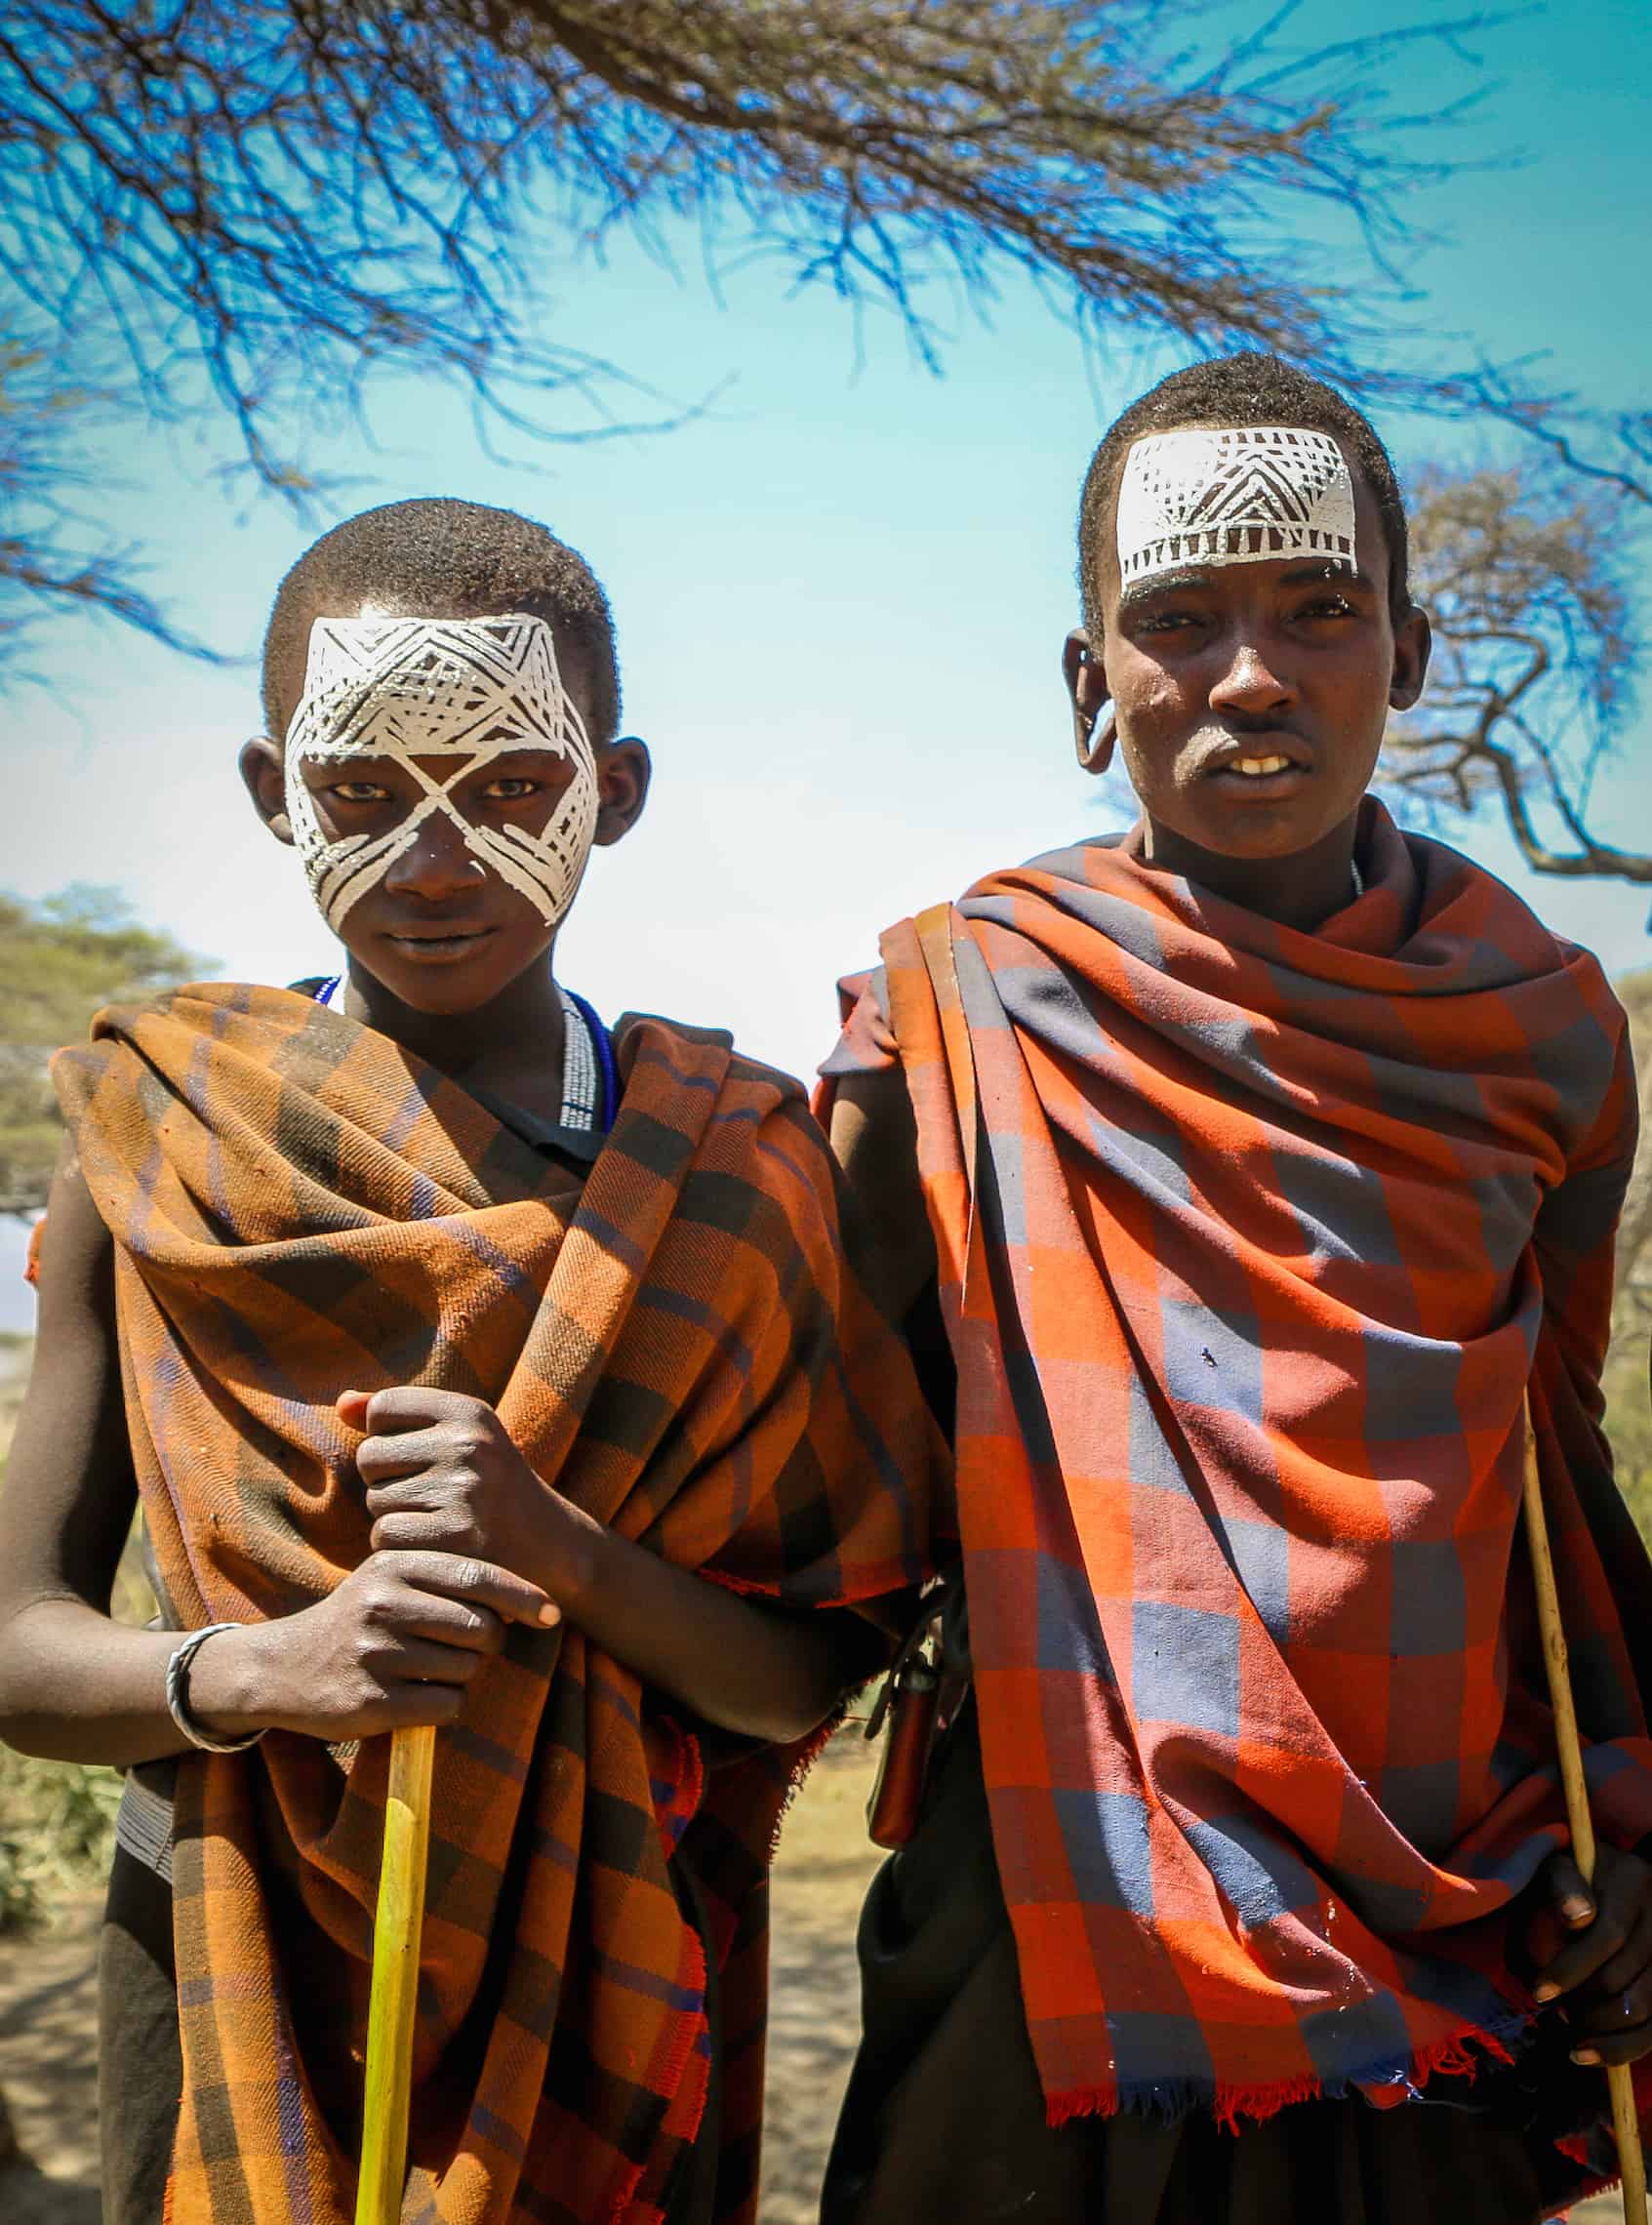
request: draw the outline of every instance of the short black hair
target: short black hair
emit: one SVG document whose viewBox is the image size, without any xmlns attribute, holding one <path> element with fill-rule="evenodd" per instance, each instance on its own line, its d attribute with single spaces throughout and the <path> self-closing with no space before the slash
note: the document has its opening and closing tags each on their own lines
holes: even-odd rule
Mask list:
<svg viewBox="0 0 1652 2225">
<path fill-rule="evenodd" d="M 424 497 L 381 506 L 347 520 L 320 537 L 287 573 L 275 596 L 266 629 L 262 662 L 262 700 L 268 733 L 279 744 L 296 704 L 285 700 L 305 663 L 312 620 L 382 598 L 434 616 L 479 617 L 509 612 L 540 616 L 552 626 L 560 648 L 578 651 L 592 689 L 592 744 L 612 742 L 620 726 L 621 693 L 612 615 L 606 592 L 584 558 L 543 526 L 510 510 L 452 498 Z"/>
<path fill-rule="evenodd" d="M 1408 534 L 1404 506 L 1391 460 L 1370 422 L 1336 390 L 1275 355 L 1258 350 L 1200 361 L 1173 374 L 1132 403 L 1113 424 L 1094 453 L 1084 484 L 1078 518 L 1078 579 L 1086 626 L 1099 642 L 1103 616 L 1096 604 L 1096 552 L 1107 524 L 1108 506 L 1126 453 L 1137 439 L 1182 426 L 1279 425 L 1329 433 L 1347 446 L 1377 503 L 1390 560 L 1389 603 L 1396 620 L 1409 609 Z"/>
</svg>

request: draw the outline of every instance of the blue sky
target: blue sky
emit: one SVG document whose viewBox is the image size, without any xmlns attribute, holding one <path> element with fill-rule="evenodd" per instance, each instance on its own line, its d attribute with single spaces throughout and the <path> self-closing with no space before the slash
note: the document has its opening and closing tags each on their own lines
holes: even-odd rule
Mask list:
<svg viewBox="0 0 1652 2225">
<path fill-rule="evenodd" d="M 510 462 L 484 455 L 461 398 L 411 381 L 380 388 L 373 442 L 332 440 L 316 460 L 355 475 L 338 513 L 407 494 L 449 491 L 528 510 L 585 551 L 610 587 L 619 626 L 628 725 L 653 746 L 658 781 L 645 822 L 622 847 L 597 855 L 563 943 L 560 971 L 611 1016 L 627 1004 L 733 1027 L 747 1049 L 796 1070 L 814 1065 L 832 1039 L 834 975 L 870 958 L 880 925 L 995 867 L 1116 823 L 1072 764 L 1055 657 L 1074 611 L 1070 525 L 1086 457 L 1111 414 L 1177 357 L 1119 339 L 1097 362 L 1022 284 L 1007 283 L 987 326 L 965 317 L 939 382 L 918 367 L 894 323 L 873 316 L 861 337 L 826 292 L 788 299 L 776 271 L 756 263 L 714 300 L 689 252 L 677 276 L 622 244 L 602 266 L 571 261 L 552 233 L 534 241 L 553 326 L 684 399 L 722 389 L 705 415 L 669 434 L 560 449 L 515 442 Z M 1642 124 L 1652 81 L 1652 15 L 1639 0 L 1577 0 L 1471 34 L 1478 79 L 1442 49 L 1403 49 L 1392 72 L 1404 101 L 1428 105 L 1478 81 L 1485 100 L 1442 147 L 1461 162 L 1520 153 L 1523 163 L 1467 172 L 1423 195 L 1415 214 L 1439 238 L 1416 267 L 1415 322 L 1469 335 L 1495 355 L 1551 350 L 1557 376 L 1603 403 L 1644 399 L 1652 185 Z M 9 783 L 0 884 L 36 896 L 75 880 L 111 884 L 231 974 L 279 981 L 327 965 L 331 946 L 291 858 L 257 828 L 234 774 L 235 747 L 259 722 L 253 668 L 210 670 L 96 621 L 71 618 L 38 639 L 34 661 L 53 682 L 0 705 L 0 755 Z M 150 542 L 153 585 L 188 624 L 227 650 L 252 652 L 275 583 L 310 536 L 273 502 L 230 501 L 210 472 L 226 450 L 208 437 L 122 448 L 107 508 L 115 529 Z M 1616 969 L 1652 960 L 1645 891 L 1525 876 L 1495 820 L 1461 826 L 1457 838 Z M 1652 721 L 1640 718 L 1602 792 L 1604 822 L 1621 841 L 1645 845 Z M 1401 462 L 1482 453 L 1483 442 L 1461 429 L 1387 423 Z M 1299 38 L 1345 36 L 1346 12 L 1313 4 L 1298 20 Z M 1378 0 L 1360 15 L 1372 30 L 1415 20 L 1417 11 Z M 0 1257 L 0 1326 L 12 1317 L 9 1271 Z M 1220 20 L 1250 24 L 1262 12 L 1235 4 Z"/>
</svg>

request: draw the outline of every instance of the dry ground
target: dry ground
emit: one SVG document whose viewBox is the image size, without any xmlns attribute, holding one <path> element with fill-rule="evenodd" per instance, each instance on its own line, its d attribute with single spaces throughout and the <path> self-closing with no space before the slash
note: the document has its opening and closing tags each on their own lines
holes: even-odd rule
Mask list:
<svg viewBox="0 0 1652 2225">
<path fill-rule="evenodd" d="M 869 1781 L 866 1748 L 852 1727 L 828 1748 L 806 1786 L 783 1837 L 775 1886 L 774 1989 L 763 2225 L 814 2225 L 814 2199 L 854 2044 L 857 2017 L 854 1925 L 859 1902 L 878 1857 L 865 1838 L 862 1813 Z M 10 2099 L 18 2140 L 28 2163 L 0 2167 L 0 2225 L 97 2225 L 94 1952 L 97 1903 L 82 1899 L 65 1905 L 52 1930 L 33 1939 L 0 1941 L 0 2087 Z M 1622 2213 L 1614 2199 L 1589 2204 L 1573 2213 L 1574 2225 L 1611 2225 Z"/>
</svg>

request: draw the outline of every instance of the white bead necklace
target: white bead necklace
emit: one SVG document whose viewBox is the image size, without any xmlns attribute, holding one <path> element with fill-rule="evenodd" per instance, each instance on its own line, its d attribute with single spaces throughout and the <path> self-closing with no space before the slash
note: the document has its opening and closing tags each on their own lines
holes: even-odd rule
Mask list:
<svg viewBox="0 0 1652 2225">
<path fill-rule="evenodd" d="M 578 1004 L 559 984 L 557 992 L 564 1025 L 561 1125 L 575 1130 L 589 1131 L 595 1129 L 601 1108 L 601 1075 L 597 1053 L 588 1023 Z"/>
<path fill-rule="evenodd" d="M 588 1022 L 574 998 L 558 983 L 557 993 L 564 1026 L 560 1125 L 578 1131 L 594 1131 L 602 1109 L 602 1078 L 597 1050 Z M 327 1009 L 343 1010 L 345 990 L 342 976 L 327 984 L 319 999 Z"/>
</svg>

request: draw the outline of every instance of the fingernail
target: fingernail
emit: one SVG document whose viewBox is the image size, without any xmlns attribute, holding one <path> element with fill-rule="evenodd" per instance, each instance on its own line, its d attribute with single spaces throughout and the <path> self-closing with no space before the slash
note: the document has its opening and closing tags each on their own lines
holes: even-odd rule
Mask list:
<svg viewBox="0 0 1652 2225">
<path fill-rule="evenodd" d="M 538 1619 L 542 1626 L 554 1626 L 560 1619 L 560 1610 L 554 1603 L 547 1601 L 541 1608 Z"/>
<path fill-rule="evenodd" d="M 1583 2066 L 1596 2066 L 1602 2061 L 1597 2052 L 1589 2048 L 1580 2048 L 1572 2051 L 1571 2059 L 1576 2063 Z"/>
<path fill-rule="evenodd" d="M 1562 1914 L 1567 1922 L 1577 1924 L 1589 1922 L 1593 1916 L 1592 1904 L 1587 1900 L 1572 1898 L 1562 1903 Z"/>
<path fill-rule="evenodd" d="M 1553 1983 L 1546 1982 L 1535 1988 L 1535 1999 L 1540 2002 L 1547 2002 L 1558 1997 L 1561 1989 Z"/>
</svg>

